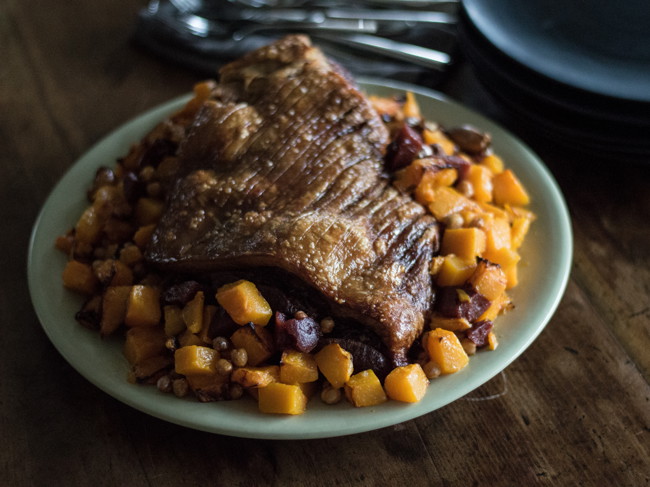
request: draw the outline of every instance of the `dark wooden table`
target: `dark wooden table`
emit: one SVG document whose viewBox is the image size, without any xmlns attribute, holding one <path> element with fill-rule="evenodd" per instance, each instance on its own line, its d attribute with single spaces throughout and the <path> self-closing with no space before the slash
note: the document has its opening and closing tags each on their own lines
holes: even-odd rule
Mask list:
<svg viewBox="0 0 650 487">
<path fill-rule="evenodd" d="M 64 361 L 45 336 L 33 311 L 26 282 L 26 251 L 31 227 L 45 198 L 66 169 L 99 138 L 140 112 L 187 91 L 201 76 L 150 56 L 130 43 L 136 14 L 143 2 L 133 0 L 48 2 L 7 0 L 0 3 L 0 174 L 1 312 L 0 369 L 0 486 L 157 485 L 541 485 L 640 486 L 650 484 L 650 165 L 631 165 L 621 161 L 607 162 L 569 153 L 510 124 L 490 102 L 467 67 L 459 68 L 440 89 L 480 112 L 498 119 L 532 145 L 555 175 L 567 199 L 573 219 L 575 255 L 569 287 L 554 317 L 536 342 L 506 370 L 469 398 L 502 392 L 493 399 L 481 401 L 462 399 L 416 420 L 377 431 L 332 439 L 295 441 L 263 441 L 233 438 L 195 431 L 155 419 L 118 402 L 86 381 Z"/>
</svg>

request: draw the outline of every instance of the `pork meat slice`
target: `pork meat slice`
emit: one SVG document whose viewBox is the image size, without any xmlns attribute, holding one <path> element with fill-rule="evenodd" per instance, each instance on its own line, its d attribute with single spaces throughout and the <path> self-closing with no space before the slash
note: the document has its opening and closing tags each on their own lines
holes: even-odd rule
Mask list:
<svg viewBox="0 0 650 487">
<path fill-rule="evenodd" d="M 288 36 L 223 67 L 213 97 L 203 105 L 180 148 L 182 172 L 171 190 L 165 210 L 147 252 L 148 262 L 172 271 L 208 273 L 237 268 L 274 267 L 291 273 L 326 297 L 333 315 L 354 319 L 373 330 L 381 338 L 395 364 L 405 364 L 406 353 L 421 332 L 435 297 L 428 267 L 438 248 L 439 228 L 435 220 L 409 196 L 394 189 L 383 172 L 382 158 L 388 141 L 387 130 L 365 96 L 303 36 Z"/>
</svg>

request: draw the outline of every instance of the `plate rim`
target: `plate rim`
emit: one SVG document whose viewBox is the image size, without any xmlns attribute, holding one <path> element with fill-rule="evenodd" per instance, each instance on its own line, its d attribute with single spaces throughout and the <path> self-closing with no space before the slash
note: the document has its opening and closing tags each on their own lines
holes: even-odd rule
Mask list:
<svg viewBox="0 0 650 487">
<path fill-rule="evenodd" d="M 45 224 L 44 220 L 58 191 L 89 165 L 107 143 L 125 132 L 143 124 L 143 120 L 158 121 L 190 98 L 191 94 L 182 95 L 142 113 L 116 128 L 89 149 L 71 165 L 50 192 L 44 202 L 32 228 L 27 256 L 28 287 L 35 312 L 48 339 L 71 366 L 91 383 L 118 401 L 154 417 L 176 424 L 198 430 L 237 437 L 263 439 L 308 439 L 334 437 L 355 434 L 379 429 L 411 420 L 450 404 L 484 384 L 505 369 L 528 348 L 544 329 L 557 309 L 568 284 L 573 253 L 573 243 L 569 212 L 559 187 L 548 169 L 538 157 L 515 136 L 495 122 L 433 90 L 412 84 L 389 80 L 369 78 L 358 78 L 362 90 L 378 90 L 411 91 L 445 105 L 448 109 L 495 127 L 506 135 L 508 145 L 531 159 L 534 173 L 544 179 L 544 187 L 553 195 L 552 204 L 558 210 L 560 239 L 567 249 L 557 264 L 554 292 L 543 314 L 537 317 L 537 325 L 532 333 L 528 333 L 525 340 L 520 341 L 516 351 L 510 354 L 488 373 L 481 370 L 481 376 L 471 375 L 469 381 L 462 381 L 464 371 L 437 380 L 453 385 L 461 380 L 461 386 L 442 401 L 438 400 L 432 408 L 425 400 L 410 406 L 391 401 L 376 408 L 334 407 L 337 412 L 337 425 L 331 425 L 332 419 L 319 426 L 310 422 L 310 408 L 304 415 L 295 417 L 272 417 L 259 413 L 255 405 L 255 415 L 250 415 L 251 406 L 233 408 L 222 402 L 208 404 L 182 400 L 152 391 L 155 387 L 144 387 L 127 384 L 125 376 L 98 379 L 96 371 L 83 370 L 78 358 L 70 354 L 70 345 L 62 342 L 62 338 L 53 333 L 52 317 L 47 315 L 39 298 L 39 280 L 43 277 L 38 273 L 36 249 L 46 244 L 39 240 Z M 207 411 L 196 408 L 216 404 L 219 415 L 226 411 L 231 420 L 216 424 L 201 419 Z M 312 417 L 322 410 L 327 410 L 326 416 L 332 412 L 331 406 L 319 407 L 314 399 L 310 405 L 315 411 Z M 52 248 L 57 234 L 47 234 Z M 298 425 L 298 431 L 292 430 L 287 424 Z M 100 336 L 96 331 L 85 330 L 93 336 Z M 102 164 L 114 164 L 113 158 Z M 94 169 L 103 163 L 95 161 Z M 179 416 L 177 411 L 182 408 L 184 413 Z M 469 363 L 476 362 L 478 354 Z M 248 425 L 241 429 L 243 421 Z M 124 153 L 129 146 L 123 146 Z M 76 327 L 83 329 L 75 322 Z"/>
</svg>

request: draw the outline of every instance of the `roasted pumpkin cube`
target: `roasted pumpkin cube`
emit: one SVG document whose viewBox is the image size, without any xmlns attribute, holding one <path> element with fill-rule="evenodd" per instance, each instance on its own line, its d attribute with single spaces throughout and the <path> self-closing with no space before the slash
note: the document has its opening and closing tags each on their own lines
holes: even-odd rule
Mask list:
<svg viewBox="0 0 650 487">
<path fill-rule="evenodd" d="M 477 164 L 471 164 L 464 178 L 467 181 L 472 185 L 473 191 L 473 199 L 479 202 L 490 202 L 493 198 L 493 185 L 492 183 L 493 173 L 488 167 Z"/>
<path fill-rule="evenodd" d="M 509 297 L 505 291 L 498 297 L 492 301 L 490 305 L 484 312 L 476 321 L 494 321 L 500 313 L 508 309 L 511 305 L 511 301 Z"/>
<path fill-rule="evenodd" d="M 177 373 L 184 375 L 212 375 L 216 374 L 216 363 L 219 359 L 221 354 L 216 350 L 208 347 L 193 345 L 178 348 L 174 353 L 175 369 Z"/>
<path fill-rule="evenodd" d="M 153 328 L 139 327 L 130 329 L 125 333 L 124 354 L 131 365 L 135 365 L 149 358 L 159 355 L 163 355 L 166 351 L 165 345 L 166 337 L 160 328 Z"/>
<path fill-rule="evenodd" d="M 490 223 L 489 227 L 485 229 L 486 237 L 486 250 L 498 250 L 502 248 L 510 248 L 511 244 L 511 228 L 510 223 L 507 218 L 499 217 L 494 217 Z"/>
<path fill-rule="evenodd" d="M 356 407 L 361 407 L 374 406 L 382 403 L 386 401 L 387 397 L 380 381 L 372 369 L 369 369 L 352 375 L 344 387 L 346 398 Z"/>
<path fill-rule="evenodd" d="M 173 305 L 165 305 L 163 308 L 163 318 L 165 334 L 170 337 L 174 336 L 182 332 L 186 329 L 186 326 L 182 316 L 182 310 L 179 306 Z"/>
<path fill-rule="evenodd" d="M 494 154 L 490 154 L 483 158 L 483 160 L 479 163 L 490 169 L 493 174 L 498 174 L 504 171 L 504 164 L 502 159 L 498 156 Z"/>
<path fill-rule="evenodd" d="M 522 245 L 531 225 L 532 219 L 525 217 L 514 217 L 512 222 L 511 233 L 511 248 L 516 250 Z"/>
<path fill-rule="evenodd" d="M 466 260 L 459 257 L 454 254 L 449 254 L 444 257 L 444 259 L 438 270 L 436 281 L 439 286 L 459 286 L 465 283 L 474 272 L 477 266 L 476 259 Z"/>
<path fill-rule="evenodd" d="M 252 282 L 245 280 L 241 280 L 223 286 L 218 289 L 216 294 L 216 298 L 218 302 L 226 311 L 235 322 L 240 325 L 251 323 L 261 326 L 265 326 L 269 321 L 272 315 L 272 311 L 270 306 Z"/>
<path fill-rule="evenodd" d="M 162 214 L 164 205 L 163 201 L 158 199 L 147 197 L 142 197 L 137 200 L 134 211 L 136 220 L 139 226 L 144 226 L 154 224 L 158 222 Z"/>
<path fill-rule="evenodd" d="M 244 348 L 248 356 L 248 365 L 252 366 L 256 366 L 268 359 L 273 354 L 274 348 L 273 336 L 270 331 L 261 326 L 255 325 L 251 323 L 242 327 L 234 332 L 231 337 L 231 341 L 236 348 Z"/>
<path fill-rule="evenodd" d="M 157 355 L 143 360 L 133 366 L 133 370 L 136 380 L 140 382 L 150 382 L 158 378 L 172 363 L 172 357 L 167 354 Z"/>
<path fill-rule="evenodd" d="M 90 205 L 82 214 L 75 226 L 75 240 L 80 243 L 89 244 L 95 244 L 100 239 L 104 222 L 94 207 Z"/>
<path fill-rule="evenodd" d="M 194 334 L 186 329 L 177 337 L 180 347 L 193 346 L 204 346 L 205 344 L 198 335 Z"/>
<path fill-rule="evenodd" d="M 454 254 L 460 258 L 469 261 L 474 260 L 484 252 L 486 247 L 486 239 L 485 232 L 478 228 L 473 227 L 469 228 L 464 228 L 448 229 L 444 232 L 441 245 L 441 253 L 445 255 Z"/>
<path fill-rule="evenodd" d="M 280 381 L 280 367 L 276 365 L 269 365 L 271 366 L 255 367 L 247 367 L 236 368 L 231 375 L 231 381 L 238 383 L 242 386 L 248 388 L 254 387 L 257 388 L 265 387 L 271 383 Z"/>
<path fill-rule="evenodd" d="M 287 384 L 294 384 L 318 381 L 318 370 L 315 357 L 307 353 L 300 352 L 293 350 L 285 350 L 282 354 L 280 365 L 280 382 Z"/>
<path fill-rule="evenodd" d="M 491 301 L 496 300 L 505 291 L 507 283 L 507 279 L 505 274 L 499 265 L 481 259 L 474 272 L 469 279 L 470 284 L 482 295 Z"/>
<path fill-rule="evenodd" d="M 134 235 L 133 240 L 137 247 L 141 249 L 145 249 L 148 245 L 150 241 L 154 231 L 156 227 L 156 223 L 142 226 L 136 231 Z"/>
<path fill-rule="evenodd" d="M 434 201 L 436 197 L 435 188 L 443 186 L 451 186 L 456 180 L 458 176 L 457 170 L 453 168 L 446 168 L 444 169 L 434 170 L 430 169 L 425 171 L 417 185 L 414 192 L 414 196 L 417 201 L 422 204 L 428 204 Z"/>
<path fill-rule="evenodd" d="M 385 390 L 389 398 L 400 401 L 409 403 L 418 402 L 425 395 L 429 382 L 422 368 L 418 363 L 395 368 L 387 375 L 384 384 Z"/>
<path fill-rule="evenodd" d="M 102 298 L 102 314 L 100 322 L 100 335 L 107 336 L 114 332 L 124 323 L 128 301 L 131 290 L 131 286 L 110 286 L 105 291 Z"/>
<path fill-rule="evenodd" d="M 182 309 L 182 314 L 183 320 L 186 325 L 188 330 L 193 333 L 198 333 L 202 330 L 203 323 L 204 303 L 205 299 L 203 291 L 197 291 L 195 295 Z"/>
<path fill-rule="evenodd" d="M 63 285 L 68 289 L 84 295 L 90 295 L 95 292 L 99 284 L 91 266 L 76 260 L 71 260 L 67 262 L 62 274 Z"/>
<path fill-rule="evenodd" d="M 190 387 L 197 395 L 200 401 L 212 401 L 221 399 L 226 397 L 229 383 L 228 380 L 228 376 L 216 374 L 198 374 L 196 375 L 187 375 L 185 376 Z"/>
<path fill-rule="evenodd" d="M 133 285 L 131 289 L 127 305 L 127 309 L 125 319 L 125 325 L 132 327 L 150 327 L 157 326 L 161 319 L 162 313 L 160 303 L 160 292 L 157 287 L 145 285 Z"/>
<path fill-rule="evenodd" d="M 446 155 L 452 155 L 455 153 L 456 147 L 454 143 L 440 130 L 433 130 L 425 129 L 423 132 L 423 136 L 424 142 L 428 145 L 439 145 Z"/>
<path fill-rule="evenodd" d="M 496 204 L 502 206 L 507 205 L 524 206 L 530 203 L 530 197 L 522 184 L 512 171 L 508 169 L 494 176 L 493 181 L 493 190 L 494 200 Z"/>
<path fill-rule="evenodd" d="M 430 325 L 430 329 L 441 328 L 446 330 L 455 331 L 463 331 L 471 328 L 471 323 L 465 318 L 461 317 L 457 318 L 453 317 L 452 318 L 435 315 L 431 318 Z"/>
<path fill-rule="evenodd" d="M 433 200 L 428 206 L 430 211 L 437 219 L 441 221 L 446 217 L 452 214 L 460 212 L 464 210 L 479 210 L 477 203 L 468 198 L 453 188 L 445 186 L 440 186 L 433 189 Z"/>
<path fill-rule="evenodd" d="M 351 354 L 345 350 L 337 343 L 331 343 L 322 348 L 315 356 L 315 358 L 318 368 L 330 384 L 335 388 L 340 388 L 348 381 L 353 373 L 353 359 Z"/>
<path fill-rule="evenodd" d="M 426 333 L 423 340 L 425 347 L 430 359 L 439 366 L 442 374 L 449 374 L 457 372 L 463 368 L 468 364 L 469 359 L 460 341 L 454 332 L 440 328 L 437 328 Z"/>
<path fill-rule="evenodd" d="M 278 382 L 272 382 L 265 387 L 258 389 L 258 406 L 260 411 L 264 413 L 281 414 L 298 415 L 305 412 L 307 401 L 307 397 L 303 392 L 300 386 L 292 384 L 285 384 Z"/>
<path fill-rule="evenodd" d="M 485 251 L 483 257 L 489 261 L 500 265 L 506 277 L 507 282 L 506 289 L 510 289 L 516 286 L 518 282 L 517 273 L 517 265 L 521 257 L 516 251 L 505 247 L 500 249 L 491 249 Z"/>
</svg>

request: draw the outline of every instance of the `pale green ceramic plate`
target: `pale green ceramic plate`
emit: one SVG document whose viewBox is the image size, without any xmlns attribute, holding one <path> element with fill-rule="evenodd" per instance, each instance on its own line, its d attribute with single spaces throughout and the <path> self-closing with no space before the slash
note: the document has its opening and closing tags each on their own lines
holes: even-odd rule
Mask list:
<svg viewBox="0 0 650 487">
<path fill-rule="evenodd" d="M 371 94 L 388 94 L 410 90 L 417 93 L 424 116 L 449 126 L 470 123 L 492 133 L 495 150 L 517 174 L 531 193 L 532 207 L 538 217 L 522 250 L 523 264 L 520 273 L 520 284 L 512 293 L 517 308 L 498 320 L 496 330 L 500 344 L 496 351 L 478 353 L 461 372 L 434 380 L 423 400 L 417 404 L 386 403 L 377 407 L 355 409 L 345 402 L 335 406 L 325 406 L 316 398 L 312 399 L 307 412 L 299 417 L 283 417 L 260 414 L 253 400 L 207 403 L 179 399 L 171 395 L 158 392 L 155 387 L 132 385 L 126 381 L 129 367 L 121 352 L 121 344 L 118 339 L 101 340 L 97 333 L 81 327 L 73 318 L 81 303 L 80 298 L 61 287 L 61 274 L 66 257 L 54 248 L 55 237 L 66 232 L 76 221 L 86 204 L 85 193 L 99 165 L 111 165 L 159 121 L 183 104 L 189 97 L 182 97 L 150 111 L 119 128 L 96 145 L 74 164 L 49 196 L 34 226 L 28 257 L 28 276 L 31 295 L 36 312 L 48 337 L 67 361 L 93 384 L 120 401 L 153 416 L 188 427 L 228 435 L 257 438 L 296 439 L 340 436 L 372 430 L 403 422 L 433 411 L 458 399 L 485 383 L 505 368 L 531 344 L 552 317 L 567 284 L 572 256 L 571 226 L 565 202 L 552 176 L 536 156 L 518 140 L 494 123 L 434 92 L 417 87 L 398 83 L 366 82 L 361 85 Z"/>
</svg>

